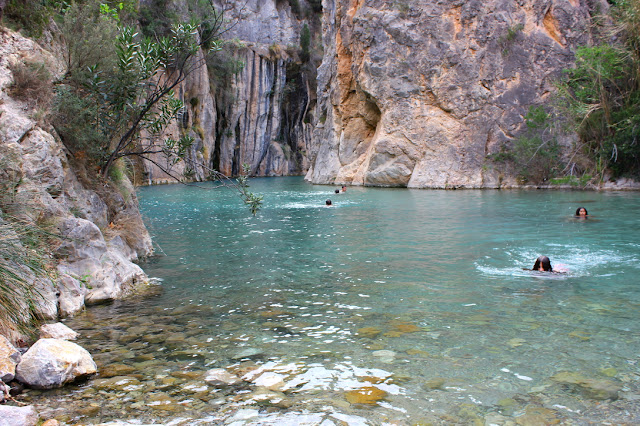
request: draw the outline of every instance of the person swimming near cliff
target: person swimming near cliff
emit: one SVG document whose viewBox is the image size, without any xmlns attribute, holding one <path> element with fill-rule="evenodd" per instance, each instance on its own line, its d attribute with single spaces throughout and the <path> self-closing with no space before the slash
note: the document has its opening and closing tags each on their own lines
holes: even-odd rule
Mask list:
<svg viewBox="0 0 640 426">
<path fill-rule="evenodd" d="M 569 272 L 565 265 L 560 264 L 553 268 L 550 261 L 549 257 L 545 256 L 539 256 L 536 260 L 532 269 L 532 271 L 546 272 L 557 273 L 565 273 Z"/>
<path fill-rule="evenodd" d="M 327 199 L 325 203 L 326 206 L 332 206 L 332 201 L 329 199 Z"/>
<path fill-rule="evenodd" d="M 334 193 L 337 194 L 341 193 L 340 192 L 340 190 L 339 189 L 335 189 Z"/>
<path fill-rule="evenodd" d="M 588 217 L 588 213 L 585 207 L 578 207 L 575 213 L 575 216 L 578 217 L 582 218 L 586 218 Z"/>
<path fill-rule="evenodd" d="M 347 188 L 346 185 L 342 185 L 342 192 L 346 192 Z"/>
</svg>

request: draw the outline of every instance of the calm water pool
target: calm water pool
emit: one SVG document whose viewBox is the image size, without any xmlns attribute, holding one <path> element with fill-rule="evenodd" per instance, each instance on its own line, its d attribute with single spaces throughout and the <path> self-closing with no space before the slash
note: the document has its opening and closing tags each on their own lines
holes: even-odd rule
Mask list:
<svg viewBox="0 0 640 426">
<path fill-rule="evenodd" d="M 251 190 L 264 196 L 264 209 L 254 218 L 231 191 L 202 189 L 175 185 L 141 188 L 140 204 L 160 255 L 142 265 L 148 275 L 161 279 L 161 289 L 133 300 L 95 307 L 66 323 L 84 335 L 79 343 L 90 350 L 101 367 L 102 376 L 80 385 L 53 392 L 30 391 L 27 396 L 62 421 L 94 424 L 116 419 L 161 424 L 372 424 L 547 424 L 551 423 L 592 424 L 640 421 L 635 401 L 640 399 L 639 336 L 640 194 L 627 192 L 515 191 L 440 191 L 349 187 L 345 193 L 333 194 L 335 187 L 310 185 L 299 178 L 252 179 Z M 565 275 L 526 271 L 541 253 L 570 270 Z M 234 385 L 207 384 L 203 378 L 207 369 L 222 368 L 244 379 Z M 587 221 L 571 218 L 578 205 L 589 209 Z M 334 207 L 324 207 L 326 198 L 332 198 Z"/>
</svg>

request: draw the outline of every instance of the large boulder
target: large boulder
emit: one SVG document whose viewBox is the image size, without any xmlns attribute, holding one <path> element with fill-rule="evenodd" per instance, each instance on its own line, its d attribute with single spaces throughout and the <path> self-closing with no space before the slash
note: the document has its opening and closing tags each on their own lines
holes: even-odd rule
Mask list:
<svg viewBox="0 0 640 426">
<path fill-rule="evenodd" d="M 60 387 L 77 379 L 97 373 L 97 367 L 91 356 L 85 349 L 74 343 L 59 339 L 40 339 L 24 354 L 16 370 L 16 379 L 34 388 L 47 389 Z"/>
<path fill-rule="evenodd" d="M 77 281 L 63 278 L 61 290 L 61 306 L 71 313 L 78 308 L 76 303 L 82 295 L 85 304 L 96 304 L 122 297 L 134 291 L 137 285 L 148 281 L 146 275 L 140 267 L 129 260 L 135 253 L 123 242 L 122 238 L 113 238 L 114 243 L 105 241 L 103 234 L 97 226 L 88 220 L 72 217 L 63 220 L 59 230 L 66 238 L 57 249 L 56 256 L 63 260 L 58 266 L 58 271 L 62 277 L 71 277 Z"/>
<path fill-rule="evenodd" d="M 0 381 L 8 382 L 14 379 L 15 375 L 16 367 L 19 363 L 21 359 L 20 353 L 5 336 L 0 335 Z"/>
<path fill-rule="evenodd" d="M 78 333 L 73 330 L 62 323 L 58 322 L 53 324 L 45 324 L 40 327 L 40 338 L 49 338 L 67 340 L 74 340 L 78 337 Z"/>
<path fill-rule="evenodd" d="M 39 417 L 36 412 L 35 408 L 32 406 L 18 407 L 12 406 L 0 405 L 0 426 L 31 426 L 36 425 Z"/>
</svg>

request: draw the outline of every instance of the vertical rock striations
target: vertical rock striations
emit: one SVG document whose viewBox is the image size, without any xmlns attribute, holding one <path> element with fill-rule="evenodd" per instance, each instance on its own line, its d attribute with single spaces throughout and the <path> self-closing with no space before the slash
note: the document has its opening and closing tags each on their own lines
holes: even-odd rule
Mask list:
<svg viewBox="0 0 640 426">
<path fill-rule="evenodd" d="M 304 118 L 311 106 L 315 85 L 308 83 L 316 75 L 302 72 L 297 54 L 303 22 L 293 15 L 288 2 L 273 0 L 250 0 L 236 5 L 225 14 L 233 24 L 224 35 L 229 42 L 223 51 L 209 54 L 205 65 L 193 72 L 176 92 L 185 104 L 185 113 L 166 132 L 174 138 L 186 133 L 196 139 L 185 162 L 172 167 L 172 176 L 163 173 L 161 169 L 150 162 L 145 162 L 146 183 L 169 181 L 179 178 L 202 180 L 209 176 L 210 168 L 232 177 L 241 173 L 244 163 L 250 167 L 250 174 L 264 176 L 299 175 L 305 173 L 308 167 L 305 155 L 311 134 L 312 124 Z M 162 159 L 155 156 L 154 161 L 162 163 Z"/>
<path fill-rule="evenodd" d="M 607 10 L 599 1 L 557 0 L 511 2 L 498 0 L 486 2 L 474 1 L 433 2 L 429 1 L 325 0 L 323 20 L 324 60 L 318 71 L 317 124 L 309 157 L 311 165 L 305 179 L 318 183 L 445 188 L 457 187 L 476 188 L 512 185 L 515 181 L 492 170 L 486 158 L 518 135 L 529 107 L 541 103 L 553 90 L 553 81 L 563 69 L 571 66 L 575 47 L 588 41 L 591 11 Z"/>
</svg>

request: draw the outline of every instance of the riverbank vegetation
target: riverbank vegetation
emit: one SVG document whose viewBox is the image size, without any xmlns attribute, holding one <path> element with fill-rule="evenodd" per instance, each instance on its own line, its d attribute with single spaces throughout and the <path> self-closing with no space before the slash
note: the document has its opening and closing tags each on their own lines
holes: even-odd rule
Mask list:
<svg viewBox="0 0 640 426">
<path fill-rule="evenodd" d="M 17 191 L 20 180 L 20 171 L 11 166 L 4 157 L 0 162 L 0 335 L 19 339 L 30 334 L 40 319 L 37 306 L 43 299 L 38 288 L 39 281 L 50 279 L 52 268 L 48 263 L 49 248 L 57 237 L 52 231 L 46 220 L 38 215 L 38 211 L 27 205 L 30 194 Z"/>
<path fill-rule="evenodd" d="M 221 36 L 232 24 L 225 18 L 225 10 L 216 8 L 211 0 L 189 0 L 179 7 L 169 0 L 155 0 L 140 5 L 135 0 L 112 1 L 90 0 L 27 0 L 23 3 L 10 0 L 5 10 L 6 23 L 37 38 L 46 30 L 61 33 L 67 70 L 63 78 L 53 83 L 55 93 L 50 108 L 42 108 L 42 113 L 54 127 L 68 149 L 86 170 L 100 170 L 101 179 L 108 179 L 115 164 L 126 159 L 130 170 L 135 170 L 142 159 L 151 162 L 178 181 L 190 180 L 194 166 L 188 163 L 183 173 L 174 171 L 176 164 L 186 161 L 194 138 L 184 126 L 178 126 L 179 137 L 168 137 L 166 130 L 175 121 L 185 118 L 188 108 L 175 92 L 190 74 L 207 63 L 207 59 L 223 48 Z M 246 182 L 238 184 L 205 164 L 198 167 L 208 171 L 209 177 L 237 190 L 240 197 L 254 213 L 260 208 L 261 199 L 248 191 Z M 28 86 L 20 88 L 22 93 L 51 93 L 50 89 L 42 91 L 41 84 L 51 85 L 52 81 L 41 77 L 42 65 L 25 63 L 19 68 Z"/>
<path fill-rule="evenodd" d="M 144 158 L 157 163 L 150 155 L 164 156 L 167 174 L 172 174 L 170 166 L 184 160 L 192 138 L 183 130 L 178 138 L 165 138 L 165 129 L 178 118 L 185 105 L 173 92 L 189 74 L 204 64 L 208 54 L 220 50 L 222 43 L 220 36 L 228 24 L 222 11 L 216 10 L 210 0 L 189 0 L 185 11 L 170 10 L 158 16 L 158 1 L 147 2 L 140 10 L 138 1 L 60 0 L 10 0 L 0 3 L 1 25 L 46 42 L 64 58 L 67 73 L 56 77 L 54 64 L 38 62 L 26 55 L 21 60 L 9 65 L 13 80 L 6 90 L 11 97 L 24 103 L 28 115 L 44 128 L 54 128 L 70 154 L 69 159 L 81 183 L 102 195 L 112 189 L 131 188 L 120 184 L 124 178 L 123 173 L 136 173 L 130 158 Z M 19 159 L 0 165 L 0 335 L 27 335 L 38 318 L 41 282 L 55 279 L 55 262 L 51 256 L 57 237 L 54 217 L 45 218 L 28 201 L 26 192 L 20 190 L 21 174 L 12 172 Z M 210 176 L 236 191 L 254 215 L 261 206 L 261 198 L 248 191 L 248 176 L 240 176 L 235 181 L 213 170 Z M 126 201 L 125 190 L 118 190 Z"/>
<path fill-rule="evenodd" d="M 571 130 L 577 132 L 579 139 L 574 151 L 576 157 L 583 156 L 590 160 L 590 173 L 602 180 L 609 172 L 612 177 L 630 176 L 636 178 L 640 176 L 640 3 L 636 0 L 614 0 L 609 17 L 599 18 L 598 39 L 594 45 L 579 48 L 576 54 L 576 68 L 566 71 L 566 75 L 559 87 L 562 102 L 558 104 L 558 111 L 567 118 Z"/>
<path fill-rule="evenodd" d="M 515 174 L 520 183 L 585 185 L 623 177 L 638 179 L 640 174 L 640 2 L 636 0 L 616 0 L 611 2 L 611 8 L 608 14 L 594 10 L 594 44 L 577 48 L 575 67 L 566 70 L 557 83 L 557 93 L 548 104 L 532 106 L 524 118 L 526 126 L 512 144 L 501 147 L 500 151 L 489 156 L 493 164 Z M 577 135 L 572 143 L 563 145 L 558 141 L 571 139 L 571 135 Z"/>
</svg>

